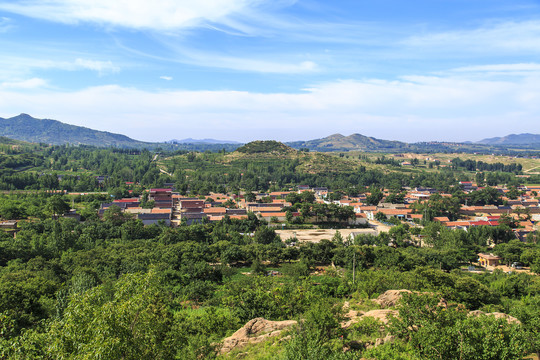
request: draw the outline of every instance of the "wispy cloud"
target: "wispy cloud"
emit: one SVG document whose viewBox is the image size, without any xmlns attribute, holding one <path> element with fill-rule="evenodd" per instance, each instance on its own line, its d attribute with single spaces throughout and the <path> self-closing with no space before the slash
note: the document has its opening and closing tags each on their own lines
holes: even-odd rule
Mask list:
<svg viewBox="0 0 540 360">
<path fill-rule="evenodd" d="M 106 74 L 115 73 L 121 71 L 120 67 L 114 64 L 110 61 L 95 60 L 80 58 L 75 59 L 71 61 L 58 60 L 54 59 L 50 60 L 42 57 L 24 57 L 9 55 L 0 58 L 0 65 L 5 69 L 9 69 L 9 71 L 0 71 L 0 78 L 8 76 L 11 72 L 14 76 L 31 73 L 37 69 L 47 70 L 56 69 L 67 71 L 79 71 L 84 70 L 95 71 L 101 76 Z"/>
<path fill-rule="evenodd" d="M 173 77 L 169 76 L 160 76 L 160 79 L 167 80 L 165 81 L 169 81 L 173 80 Z"/>
<path fill-rule="evenodd" d="M 540 21 L 530 20 L 532 21 L 514 22 L 502 22 L 487 24 L 478 28 L 444 32 L 440 32 L 423 35 L 412 36 L 404 40 L 401 44 L 423 51 L 433 53 L 441 53 L 446 56 L 450 53 L 460 56 L 469 53 L 476 55 L 481 54 L 492 54 L 515 55 L 515 51 L 521 54 L 536 54 L 540 53 Z"/>
<path fill-rule="evenodd" d="M 222 54 L 189 51 L 185 51 L 179 59 L 180 62 L 195 65 L 208 67 L 221 68 L 251 72 L 270 73 L 288 74 L 309 73 L 315 72 L 319 70 L 318 66 L 315 62 L 306 60 L 295 63 L 282 61 L 263 60 L 247 57 L 235 57 L 220 55 Z"/>
<path fill-rule="evenodd" d="M 540 71 L 540 64 L 536 63 L 519 63 L 515 64 L 498 64 L 478 65 L 455 68 L 453 71 L 458 72 L 496 72 L 500 73 L 511 72 L 513 73 L 518 72 L 522 72 L 526 73 L 531 72 L 536 72 Z"/>
<path fill-rule="evenodd" d="M 11 19 L 10 19 L 6 17 L 0 17 L 0 33 L 4 33 L 7 32 L 13 27 Z"/>
<path fill-rule="evenodd" d="M 188 28 L 206 23 L 219 23 L 224 21 L 228 16 L 240 13 L 263 2 L 263 0 L 158 0 L 151 1 L 143 0 L 52 0 L 45 1 L 39 0 L 15 1 L 8 1 L 2 0 L 0 4 L 0 10 L 7 11 L 31 17 L 69 24 L 75 24 L 81 22 L 97 23 L 109 26 L 116 26 L 139 29 L 166 30 Z"/>
<path fill-rule="evenodd" d="M 258 53 L 255 58 L 253 54 L 233 56 L 227 55 L 222 52 L 201 50 L 197 50 L 189 47 L 183 44 L 179 44 L 169 39 L 161 39 L 161 44 L 170 52 L 169 56 L 162 56 L 129 47 L 123 44 L 119 43 L 120 47 L 134 54 L 156 60 L 177 63 L 206 67 L 252 72 L 276 74 L 293 74 L 312 73 L 320 71 L 320 66 L 314 61 L 303 59 L 295 61 L 290 58 L 294 57 L 301 57 L 305 59 L 306 55 L 295 56 L 288 54 L 269 54 L 265 57 Z"/>
</svg>

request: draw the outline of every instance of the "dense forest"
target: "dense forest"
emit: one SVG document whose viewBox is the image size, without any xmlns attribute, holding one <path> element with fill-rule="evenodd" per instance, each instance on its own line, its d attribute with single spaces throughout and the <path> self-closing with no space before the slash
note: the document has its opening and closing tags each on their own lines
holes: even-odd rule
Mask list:
<svg viewBox="0 0 540 360">
<path fill-rule="evenodd" d="M 540 250 L 538 231 L 523 241 L 515 239 L 511 223 L 453 231 L 432 220 L 439 215 L 458 220 L 461 204 L 503 204 L 502 194 L 490 187 L 464 193 L 459 181 L 481 180 L 493 186 L 504 185 L 517 195 L 520 184 L 540 184 L 539 176 L 519 177 L 522 167 L 456 160 L 446 168 L 421 164 L 411 170 L 355 158 L 295 150 L 267 142 L 232 152 L 150 152 L 146 150 L 104 149 L 85 146 L 5 145 L 0 156 L 0 218 L 19 221 L 16 236 L 0 230 L 0 359 L 340 359 L 520 359 L 540 352 Z M 327 187 L 335 198 L 366 194 L 366 203 L 402 202 L 404 188 L 428 187 L 452 196 L 432 195 L 429 200 L 412 205 L 413 212 L 426 215 L 421 223 L 392 220 L 388 231 L 345 238 L 338 232 L 321 242 L 299 242 L 293 237 L 284 240 L 265 222 L 249 211 L 246 219 L 225 218 L 216 222 L 177 226 L 146 225 L 113 205 L 98 216 L 99 206 L 113 198 L 142 195 L 149 188 L 162 187 L 166 184 L 176 187 L 178 193 L 204 199 L 213 191 L 241 195 L 287 190 L 301 185 Z M 256 317 L 273 321 L 296 320 L 294 324 L 275 337 L 224 353 L 221 342 Z M 286 198 L 292 205 L 284 210 L 300 214 L 298 227 L 313 216 L 328 224 L 338 224 L 351 215 L 349 208 L 316 203 L 313 196 L 293 193 Z M 495 253 L 506 265 L 519 262 L 531 272 L 470 271 L 481 252 Z M 410 290 L 389 310 L 375 300 L 389 290 Z M 364 314 L 377 310 L 393 313 L 385 319 L 366 316 L 347 323 L 351 313 Z M 73 207 L 82 216 L 80 220 L 58 216 Z M 476 310 L 488 313 L 504 313 L 516 320 L 484 315 L 471 316 Z"/>
</svg>

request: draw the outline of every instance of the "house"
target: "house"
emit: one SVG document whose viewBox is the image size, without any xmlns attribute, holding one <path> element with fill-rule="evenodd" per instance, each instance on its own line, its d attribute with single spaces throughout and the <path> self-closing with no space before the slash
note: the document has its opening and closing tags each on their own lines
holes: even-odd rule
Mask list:
<svg viewBox="0 0 540 360">
<path fill-rule="evenodd" d="M 70 209 L 69 212 L 66 213 L 62 216 L 65 218 L 71 218 L 76 220 L 79 221 L 81 220 L 81 215 L 76 212 L 76 209 Z"/>
<path fill-rule="evenodd" d="M 201 224 L 202 223 L 208 218 L 207 215 L 201 212 L 202 213 L 183 213 L 181 214 L 181 218 L 184 222 L 184 218 L 185 220 L 187 225 L 197 224 Z"/>
<path fill-rule="evenodd" d="M 180 200 L 180 203 L 179 201 L 181 212 L 202 212 L 205 207 L 204 201 L 202 200 Z"/>
<path fill-rule="evenodd" d="M 388 220 L 389 218 L 394 217 L 400 219 L 405 219 L 408 215 L 412 214 L 413 210 L 411 209 L 387 209 L 381 208 L 376 212 L 380 212 L 385 215 Z"/>
<path fill-rule="evenodd" d="M 227 210 L 226 208 L 222 207 L 211 207 L 203 209 L 205 210 L 202 211 L 209 216 L 221 216 L 226 214 Z"/>
<path fill-rule="evenodd" d="M 459 229 L 464 230 L 466 231 L 470 226 L 470 222 L 468 221 L 454 221 L 452 222 L 447 222 L 444 224 L 447 228 L 454 229 Z"/>
<path fill-rule="evenodd" d="M 113 204 L 120 206 L 120 204 L 123 204 L 123 207 L 127 208 L 138 207 L 140 206 L 140 202 L 138 198 L 122 198 L 124 199 L 119 199 L 113 200 Z"/>
<path fill-rule="evenodd" d="M 172 195 L 172 190 L 169 188 L 164 188 L 162 189 L 150 189 L 149 196 L 149 200 L 153 200 L 154 202 L 154 206 L 160 208 L 172 208 L 173 204 Z"/>
<path fill-rule="evenodd" d="M 469 181 L 460 181 L 459 183 L 463 188 L 464 191 L 469 191 L 473 190 L 473 183 Z"/>
<path fill-rule="evenodd" d="M 282 222 L 286 221 L 286 212 L 269 212 L 271 213 L 266 212 L 262 212 L 258 214 L 261 218 L 269 222 L 272 222 L 272 220 L 278 220 L 276 221 Z"/>
<path fill-rule="evenodd" d="M 20 230 L 17 226 L 17 221 L 15 220 L 6 220 L 8 221 L 4 221 L 0 222 L 0 230 L 12 235 L 15 239 L 17 232 Z"/>
<path fill-rule="evenodd" d="M 448 222 L 450 222 L 450 219 L 447 217 L 442 216 L 440 217 L 434 217 L 433 220 L 435 222 L 439 222 L 443 224 L 443 225 Z"/>
<path fill-rule="evenodd" d="M 352 225 L 364 225 L 368 223 L 368 219 L 366 214 L 364 213 L 355 213 L 355 217 L 356 218 L 349 220 L 349 224 Z"/>
<path fill-rule="evenodd" d="M 226 214 L 230 216 L 240 216 L 247 215 L 247 210 L 245 209 L 226 209 Z"/>
<path fill-rule="evenodd" d="M 478 256 L 478 261 L 480 265 L 485 267 L 490 266 L 494 267 L 499 265 L 502 258 L 493 254 L 487 254 L 479 253 Z"/>
<path fill-rule="evenodd" d="M 169 213 L 139 213 L 136 218 L 142 221 L 144 225 L 158 224 L 162 222 L 167 226 L 170 226 L 171 222 L 171 214 Z"/>
<path fill-rule="evenodd" d="M 8 221 L 4 221 L 0 222 L 0 229 L 16 229 L 17 227 L 17 221 L 15 220 L 6 220 Z"/>
</svg>

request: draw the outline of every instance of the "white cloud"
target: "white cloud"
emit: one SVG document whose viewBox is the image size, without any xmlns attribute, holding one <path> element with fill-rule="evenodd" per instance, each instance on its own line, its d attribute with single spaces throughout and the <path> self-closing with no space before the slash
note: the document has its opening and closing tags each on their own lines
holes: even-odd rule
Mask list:
<svg viewBox="0 0 540 360">
<path fill-rule="evenodd" d="M 88 22 L 130 28 L 164 30 L 178 29 L 200 25 L 202 23 L 223 21 L 227 16 L 238 13 L 258 4 L 263 0 L 151 0 L 47 0 L 8 1 L 2 0 L 0 4 L 0 10 L 7 11 L 32 17 L 58 22 L 72 24 L 82 22 Z"/>
<path fill-rule="evenodd" d="M 22 89 L 27 90 L 40 88 L 44 87 L 48 84 L 47 83 L 44 79 L 38 78 L 33 78 L 29 79 L 17 81 L 4 82 L 0 83 L 0 89 Z"/>
<path fill-rule="evenodd" d="M 86 69 L 98 72 L 98 73 L 102 74 L 106 72 L 120 72 L 120 67 L 113 65 L 111 61 L 100 61 L 77 58 L 73 63 L 65 63 L 65 69 Z"/>
<path fill-rule="evenodd" d="M 285 140 L 322 136 L 338 132 L 347 134 L 356 132 L 381 138 L 411 141 L 426 140 L 475 140 L 481 137 L 498 136 L 519 132 L 535 132 L 538 127 L 537 120 L 540 116 L 540 76 L 533 75 L 516 81 L 473 80 L 460 77 L 435 77 L 409 76 L 396 81 L 372 79 L 363 81 L 349 80 L 320 84 L 298 93 L 254 93 L 239 91 L 147 91 L 113 85 L 87 88 L 76 92 L 62 92 L 47 90 L 25 94 L 0 88 L 0 108 L 9 113 L 29 113 L 35 116 L 52 118 L 98 129 L 122 133 L 143 140 L 167 140 L 181 135 L 185 137 L 216 137 L 243 140 L 262 138 L 273 138 Z"/>
<path fill-rule="evenodd" d="M 160 79 L 167 80 L 165 81 L 169 81 L 173 80 L 173 77 L 169 76 L 160 76 Z"/>
</svg>

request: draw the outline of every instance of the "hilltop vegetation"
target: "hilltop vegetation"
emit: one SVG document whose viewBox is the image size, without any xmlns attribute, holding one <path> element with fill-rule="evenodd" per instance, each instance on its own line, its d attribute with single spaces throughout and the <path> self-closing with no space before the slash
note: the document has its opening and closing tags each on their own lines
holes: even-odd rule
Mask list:
<svg viewBox="0 0 540 360">
<path fill-rule="evenodd" d="M 246 144 L 238 148 L 236 151 L 241 153 L 248 154 L 270 154 L 274 155 L 283 154 L 289 154 L 297 152 L 293 149 L 280 142 L 271 140 L 269 141 L 254 141 Z"/>
<path fill-rule="evenodd" d="M 330 151 L 349 151 L 353 150 L 368 151 L 400 151 L 410 148 L 408 144 L 402 142 L 383 140 L 358 134 L 353 134 L 349 136 L 345 136 L 340 134 L 334 134 L 324 138 L 306 141 L 300 141 L 288 143 L 291 146 L 295 148 L 307 148 L 314 151 L 321 151 L 325 152 Z"/>
</svg>

